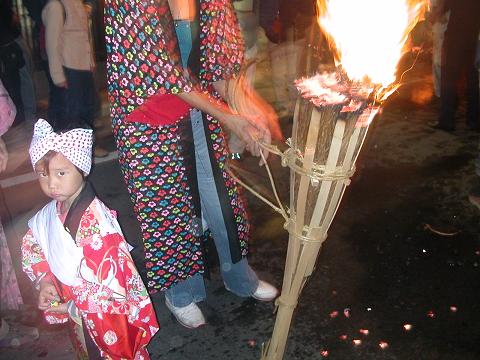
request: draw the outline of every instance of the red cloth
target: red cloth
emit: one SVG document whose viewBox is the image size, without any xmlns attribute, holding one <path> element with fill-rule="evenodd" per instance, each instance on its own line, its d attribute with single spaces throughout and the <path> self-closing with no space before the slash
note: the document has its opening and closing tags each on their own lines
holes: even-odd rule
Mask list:
<svg viewBox="0 0 480 360">
<path fill-rule="evenodd" d="M 146 123 L 157 126 L 168 125 L 172 125 L 188 114 L 191 107 L 188 103 L 184 101 L 177 96 L 172 94 L 157 94 L 147 99 L 145 103 L 138 107 L 126 117 L 126 122 L 133 122 Z"/>
</svg>

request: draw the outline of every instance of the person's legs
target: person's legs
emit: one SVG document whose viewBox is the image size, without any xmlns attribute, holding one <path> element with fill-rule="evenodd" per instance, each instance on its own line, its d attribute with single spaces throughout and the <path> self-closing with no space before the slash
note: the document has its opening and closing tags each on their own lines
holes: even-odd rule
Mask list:
<svg viewBox="0 0 480 360">
<path fill-rule="evenodd" d="M 457 57 L 458 55 L 451 41 L 445 39 L 442 59 L 441 90 L 441 102 L 439 120 L 439 127 L 446 130 L 453 130 L 455 127 L 455 121 L 454 117 L 457 105 L 457 91 L 458 83 L 461 71 L 461 61 Z"/>
<path fill-rule="evenodd" d="M 83 125 L 87 125 L 93 129 L 94 102 L 93 97 L 94 86 L 93 81 L 93 75 L 91 71 L 84 71 L 72 69 L 64 67 L 65 75 L 67 80 L 68 88 L 66 92 L 66 122 L 64 125 L 69 127 L 79 121 Z"/>
<path fill-rule="evenodd" d="M 24 115 L 26 120 L 31 122 L 35 120 L 36 114 L 36 102 L 35 89 L 32 77 L 33 67 L 31 56 L 31 52 L 28 46 L 21 36 L 15 40 L 21 48 L 25 64 L 20 70 L 21 91 L 21 95 L 24 109 Z"/>
<path fill-rule="evenodd" d="M 47 115 L 47 121 L 51 124 L 55 131 L 62 127 L 65 121 L 66 101 L 66 89 L 56 86 L 53 81 L 50 75 L 49 66 L 48 61 L 43 60 L 41 64 L 48 82 L 49 90 L 49 95 Z"/>
<path fill-rule="evenodd" d="M 443 21 L 436 21 L 432 26 L 432 40 L 433 44 L 432 49 L 432 69 L 434 92 L 436 97 L 440 98 L 441 88 L 441 60 L 442 46 L 444 35 L 446 29 L 447 23 Z"/>
<path fill-rule="evenodd" d="M 201 112 L 194 110 L 191 113 L 195 148 L 197 175 L 202 207 L 202 214 L 206 221 L 213 236 L 220 262 L 220 268 L 222 276 L 227 288 L 238 296 L 247 297 L 252 295 L 258 286 L 258 279 L 256 274 L 250 267 L 245 257 L 237 263 L 232 263 L 227 232 L 211 166 Z"/>
<path fill-rule="evenodd" d="M 203 301 L 206 297 L 206 293 L 203 279 L 203 275 L 197 274 L 192 277 L 178 283 L 169 289 L 165 291 L 165 296 L 171 304 L 177 307 L 185 307 L 193 302 L 195 303 Z"/>
<path fill-rule="evenodd" d="M 89 71 L 82 71 L 80 75 L 81 75 L 81 82 L 82 86 L 81 99 L 83 105 L 80 112 L 80 118 L 90 127 L 95 130 L 94 124 L 95 106 L 95 86 L 94 81 L 93 72 Z"/>
</svg>

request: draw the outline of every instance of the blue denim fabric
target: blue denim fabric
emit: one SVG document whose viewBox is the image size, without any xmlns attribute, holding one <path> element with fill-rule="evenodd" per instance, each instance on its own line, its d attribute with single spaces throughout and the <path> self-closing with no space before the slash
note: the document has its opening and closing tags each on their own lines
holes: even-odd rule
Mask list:
<svg viewBox="0 0 480 360">
<path fill-rule="evenodd" d="M 255 291 L 258 285 L 258 277 L 249 265 L 246 258 L 234 264 L 232 263 L 227 233 L 212 171 L 202 118 L 202 113 L 195 109 L 190 112 L 194 142 L 198 183 L 202 209 L 202 214 L 213 236 L 220 262 L 221 275 L 228 290 L 241 297 L 248 297 Z M 196 275 L 177 284 L 173 287 L 165 291 L 165 295 L 174 306 L 181 307 L 186 306 L 193 302 L 202 301 L 207 296 L 202 275 Z M 183 63 L 187 62 L 189 53 L 191 49 L 191 36 L 188 21 L 176 21 L 176 29 Z M 189 42 L 190 46 L 184 43 Z"/>
</svg>

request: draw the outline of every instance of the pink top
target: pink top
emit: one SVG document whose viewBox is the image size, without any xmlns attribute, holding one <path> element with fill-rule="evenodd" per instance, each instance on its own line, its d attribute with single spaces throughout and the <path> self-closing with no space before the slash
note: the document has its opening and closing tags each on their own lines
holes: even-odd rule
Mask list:
<svg viewBox="0 0 480 360">
<path fill-rule="evenodd" d="M 15 106 L 8 93 L 0 80 L 0 136 L 4 135 L 10 127 L 15 119 L 16 114 L 16 110 Z"/>
</svg>

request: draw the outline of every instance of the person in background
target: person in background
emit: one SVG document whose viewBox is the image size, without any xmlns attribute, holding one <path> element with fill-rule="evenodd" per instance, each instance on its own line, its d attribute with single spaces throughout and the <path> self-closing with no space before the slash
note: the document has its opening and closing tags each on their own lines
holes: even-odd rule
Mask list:
<svg viewBox="0 0 480 360">
<path fill-rule="evenodd" d="M 94 130 L 95 99 L 94 70 L 95 66 L 88 22 L 88 17 L 92 7 L 84 4 L 81 0 L 49 0 L 42 11 L 42 18 L 45 34 L 45 47 L 49 73 L 53 87 L 51 101 L 56 113 L 53 119 L 49 119 L 55 130 L 59 130 L 76 126 L 70 122 L 80 120 L 82 126 L 88 126 Z M 95 145 L 94 153 L 96 157 L 105 157 L 109 153 L 104 149 Z"/>
<path fill-rule="evenodd" d="M 281 137 L 277 119 L 272 109 L 254 93 L 250 93 L 248 106 L 259 115 L 252 118 L 233 112 L 224 102 L 233 100 L 227 86 L 238 72 L 244 55 L 243 43 L 230 0 L 207 1 L 153 0 L 106 0 L 105 10 L 108 86 L 113 128 L 121 166 L 141 228 L 145 253 L 146 285 L 151 294 L 164 290 L 166 306 L 184 327 L 196 328 L 205 324 L 206 320 L 197 304 L 205 299 L 206 293 L 203 277 L 205 270 L 204 231 L 208 228 L 212 234 L 220 261 L 220 270 L 226 289 L 239 296 L 271 302 L 277 295 L 277 289 L 259 278 L 249 265 L 247 257 L 250 227 L 245 204 L 238 185 L 225 168 L 228 152 L 222 126 L 236 134 L 246 145 L 246 149 L 256 156 L 261 155 L 256 139 L 269 144 L 272 136 Z"/>
<path fill-rule="evenodd" d="M 478 155 L 474 162 L 475 169 L 475 173 L 477 176 L 475 183 L 476 183 L 471 189 L 468 196 L 470 203 L 480 209 L 480 142 L 478 147 L 479 151 Z M 475 63 L 478 72 L 480 73 L 480 33 L 477 44 Z"/>
<path fill-rule="evenodd" d="M 480 130 L 479 81 L 478 71 L 475 65 L 475 57 L 478 38 L 480 30 L 480 0 L 446 0 L 442 14 L 450 13 L 447 28 L 445 32 L 442 51 L 441 71 L 440 110 L 437 123 L 431 124 L 433 128 L 449 132 L 455 131 L 455 115 L 459 100 L 458 94 L 461 80 L 466 79 L 466 111 L 465 118 L 467 128 L 476 131 Z"/>
<path fill-rule="evenodd" d="M 20 89 L 25 119 L 28 124 L 33 125 L 36 118 L 36 112 L 37 108 L 36 103 L 36 95 L 34 83 L 32 75 L 33 73 L 33 64 L 31 56 L 31 50 L 25 40 L 20 36 L 15 40 L 21 49 L 25 64 L 20 70 L 19 74 L 20 76 Z"/>
<path fill-rule="evenodd" d="M 14 268 L 13 268 L 11 255 L 3 227 L 0 221 L 0 311 L 4 312 L 14 310 L 19 310 L 23 302 Z M 24 326 L 17 323 L 11 323 L 0 316 L 0 347 L 16 347 L 29 343 L 38 339 L 39 333 L 37 328 Z M 14 103 L 0 80 L 0 174 L 6 170 L 8 161 L 8 151 L 3 136 L 8 130 L 14 121 L 16 113 L 16 109 Z"/>
<path fill-rule="evenodd" d="M 17 15 L 13 12 L 11 0 L 4 0 L 0 2 L 0 79 L 8 92 L 16 108 L 16 115 L 14 125 L 18 125 L 25 120 L 24 111 L 21 93 L 21 84 L 20 71 L 25 65 L 22 50 L 16 40 L 20 35 L 20 28 Z"/>
<path fill-rule="evenodd" d="M 47 323 L 55 324 L 69 322 L 75 335 L 74 345 L 80 358 L 139 359 L 150 359 L 146 347 L 159 328 L 150 298 L 130 255 L 129 249 L 116 218 L 116 214 L 97 198 L 92 187 L 87 180 L 92 160 L 92 129 L 77 128 L 56 134 L 47 121 L 41 119 L 35 124 L 33 137 L 29 150 L 32 165 L 38 177 L 41 190 L 53 200 L 48 203 L 28 222 L 29 229 L 22 242 L 22 265 L 24 271 L 39 290 L 38 308 L 44 312 Z"/>
<path fill-rule="evenodd" d="M 435 96 L 439 99 L 440 98 L 441 78 L 441 68 L 442 46 L 445 32 L 448 22 L 449 12 L 443 12 L 445 0 L 430 0 L 430 12 L 429 19 L 432 25 L 432 69 L 434 92 Z"/>
<path fill-rule="evenodd" d="M 285 117 L 292 117 L 297 96 L 297 92 L 294 83 L 300 72 L 299 66 L 301 56 L 306 48 L 306 40 L 307 34 L 315 18 L 315 1 L 311 0 L 261 0 L 259 8 L 259 22 L 267 37 L 270 42 L 269 46 L 270 60 L 272 71 L 272 79 L 276 102 L 275 107 L 280 118 Z"/>
</svg>

